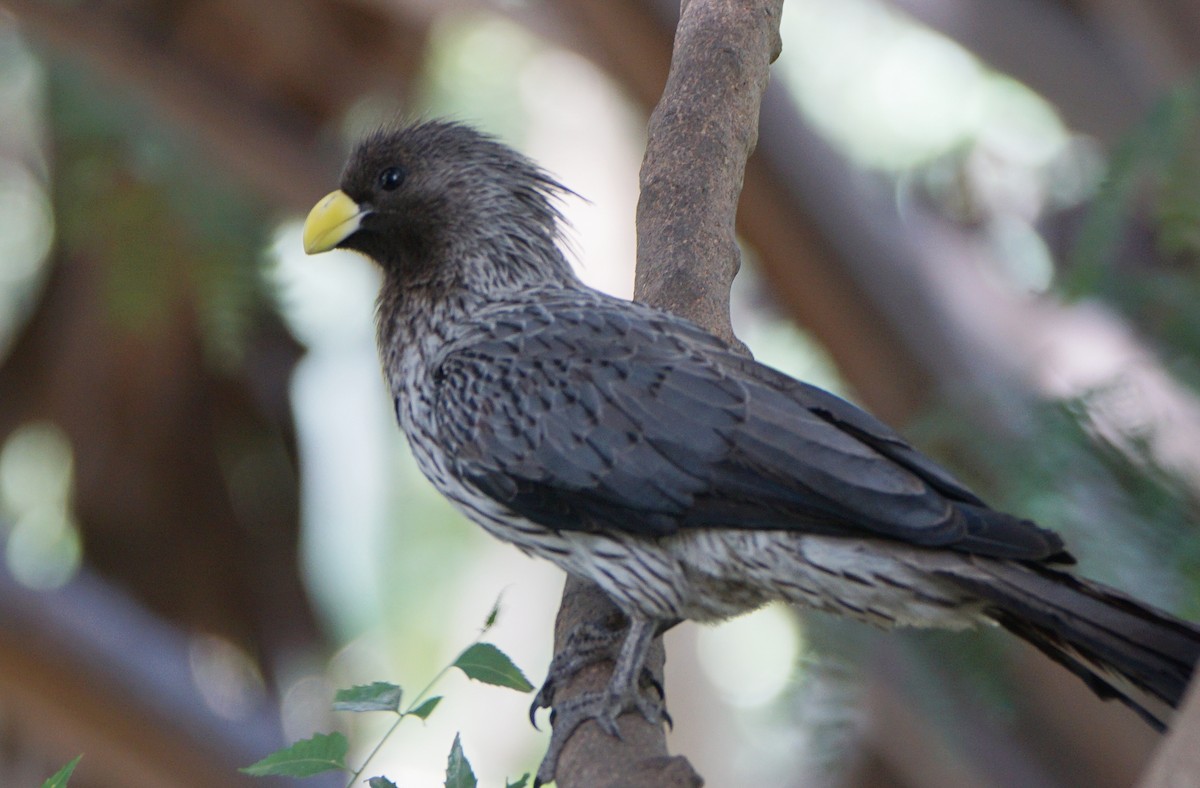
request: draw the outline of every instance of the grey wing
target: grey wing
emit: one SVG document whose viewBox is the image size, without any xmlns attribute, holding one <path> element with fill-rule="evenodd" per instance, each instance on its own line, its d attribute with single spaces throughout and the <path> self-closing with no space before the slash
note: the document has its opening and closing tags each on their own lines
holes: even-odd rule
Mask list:
<svg viewBox="0 0 1200 788">
<path fill-rule="evenodd" d="M 1033 524 L 986 508 L 972 493 L 879 422 L 848 403 L 732 353 L 688 323 L 615 301 L 576 309 L 524 310 L 492 321 L 442 359 L 438 369 L 437 425 L 461 479 L 525 518 L 555 530 L 617 530 L 662 537 L 695 527 L 778 529 L 847 536 L 881 536 L 919 545 L 951 547 L 987 555 L 1040 559 L 1062 554 L 1059 538 Z"/>
</svg>

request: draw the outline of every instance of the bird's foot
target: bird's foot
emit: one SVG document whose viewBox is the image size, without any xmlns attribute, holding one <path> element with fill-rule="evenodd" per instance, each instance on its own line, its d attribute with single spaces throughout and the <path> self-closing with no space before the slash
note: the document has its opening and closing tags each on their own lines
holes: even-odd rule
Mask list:
<svg viewBox="0 0 1200 788">
<path fill-rule="evenodd" d="M 617 718 L 627 712 L 637 712 L 651 724 L 672 723 L 665 709 L 665 698 L 662 686 L 645 665 L 646 655 L 656 631 L 654 621 L 635 619 L 626 627 L 610 621 L 603 624 L 585 623 L 574 628 L 568 635 L 563 648 L 553 659 L 549 673 L 530 710 L 531 720 L 539 708 L 553 706 L 550 719 L 553 729 L 550 744 L 535 779 L 535 788 L 553 780 L 560 754 L 576 730 L 586 721 L 595 721 L 600 728 L 613 737 L 621 738 Z M 613 673 L 606 688 L 599 692 L 589 692 L 555 703 L 556 692 L 583 669 L 603 661 L 613 661 Z"/>
<path fill-rule="evenodd" d="M 536 714 L 540 709 L 553 707 L 555 695 L 559 688 L 566 686 L 574 677 L 587 668 L 605 661 L 616 662 L 627 630 L 625 619 L 615 617 L 599 622 L 583 622 L 574 627 L 567 635 L 563 648 L 553 657 L 545 680 L 530 706 L 529 715 L 532 724 L 537 727 Z M 663 697 L 663 689 L 650 670 L 643 668 L 638 682 L 653 689 L 659 697 Z"/>
<path fill-rule="evenodd" d="M 661 687 L 656 680 L 645 681 L 645 671 L 637 689 L 614 687 L 611 683 L 604 691 L 587 693 L 562 701 L 551 711 L 552 736 L 546 753 L 539 767 L 534 783 L 535 788 L 553 781 L 561 752 L 574 733 L 584 722 L 593 721 L 608 734 L 621 739 L 617 718 L 627 712 L 637 712 L 648 722 L 654 725 L 665 723 L 669 726 L 673 723 L 666 709 Z"/>
</svg>

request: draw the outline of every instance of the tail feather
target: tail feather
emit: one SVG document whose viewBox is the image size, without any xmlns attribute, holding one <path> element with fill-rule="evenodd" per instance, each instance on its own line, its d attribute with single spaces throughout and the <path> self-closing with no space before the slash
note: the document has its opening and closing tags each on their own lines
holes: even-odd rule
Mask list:
<svg viewBox="0 0 1200 788">
<path fill-rule="evenodd" d="M 976 573 L 946 573 L 947 577 L 986 601 L 985 614 L 1077 675 L 1101 698 L 1120 700 L 1161 731 L 1164 721 L 1121 687 L 1126 683 L 1174 708 L 1178 706 L 1200 657 L 1200 627 L 1162 613 L 1110 588 L 1043 565 L 1008 561 L 975 561 Z"/>
</svg>

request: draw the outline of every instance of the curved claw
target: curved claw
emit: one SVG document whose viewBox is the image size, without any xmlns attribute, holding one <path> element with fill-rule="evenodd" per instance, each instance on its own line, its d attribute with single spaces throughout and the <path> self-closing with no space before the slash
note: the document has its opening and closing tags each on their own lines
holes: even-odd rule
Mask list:
<svg viewBox="0 0 1200 788">
<path fill-rule="evenodd" d="M 554 696 L 559 682 L 568 680 L 574 676 L 578 669 L 563 671 L 557 667 L 558 658 L 556 657 L 544 682 L 535 696 L 529 708 L 529 719 L 532 725 L 536 730 L 540 730 L 536 720 L 536 713 L 542 709 L 552 709 Z"/>
<path fill-rule="evenodd" d="M 557 687 L 568 682 L 584 669 L 600 662 L 615 659 L 615 654 L 605 651 L 590 651 L 581 657 L 578 653 L 568 653 L 571 647 L 568 643 L 568 647 L 554 658 L 546 678 L 530 705 L 528 714 L 531 725 L 537 730 L 541 730 L 536 721 L 536 715 L 540 710 L 553 708 Z M 665 700 L 665 689 L 650 669 L 643 667 L 639 679 L 639 685 L 653 690 L 661 700 Z M 668 718 L 668 724 L 673 725 Z"/>
<path fill-rule="evenodd" d="M 553 707 L 557 688 L 569 682 L 582 670 L 600 662 L 615 660 L 621 641 L 622 629 L 613 628 L 606 623 L 583 622 L 568 633 L 563 649 L 554 656 L 546 678 L 532 702 L 529 711 L 530 722 L 535 729 L 540 730 L 536 720 L 536 714 L 540 709 Z"/>
<path fill-rule="evenodd" d="M 536 720 L 536 713 L 542 709 L 553 709 L 553 699 L 555 692 L 555 686 L 557 682 L 553 675 L 548 675 L 545 681 L 534 698 L 529 708 L 529 719 L 534 730 L 540 730 Z"/>
<path fill-rule="evenodd" d="M 542 707 L 539 702 L 540 698 L 540 692 L 539 697 L 535 697 L 529 708 L 528 714 L 531 725 L 534 729 L 540 731 L 540 729 L 536 721 L 536 714 Z"/>
<path fill-rule="evenodd" d="M 640 694 L 634 699 L 634 707 L 648 723 L 655 724 L 665 722 L 673 728 L 673 722 L 666 710 L 661 698 L 655 699 L 648 698 L 644 695 Z"/>
<path fill-rule="evenodd" d="M 663 685 L 654 675 L 652 671 L 647 668 L 643 668 L 642 673 L 639 679 L 640 683 L 653 689 L 658 695 L 660 699 L 665 699 L 665 689 Z"/>
</svg>

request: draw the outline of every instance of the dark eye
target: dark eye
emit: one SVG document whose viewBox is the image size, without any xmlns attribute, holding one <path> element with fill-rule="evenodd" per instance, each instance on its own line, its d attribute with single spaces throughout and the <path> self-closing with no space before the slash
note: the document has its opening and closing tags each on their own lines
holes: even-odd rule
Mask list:
<svg viewBox="0 0 1200 788">
<path fill-rule="evenodd" d="M 380 172 L 378 179 L 379 188 L 385 191 L 392 191 L 399 187 L 403 182 L 407 173 L 402 167 L 388 167 Z"/>
</svg>

